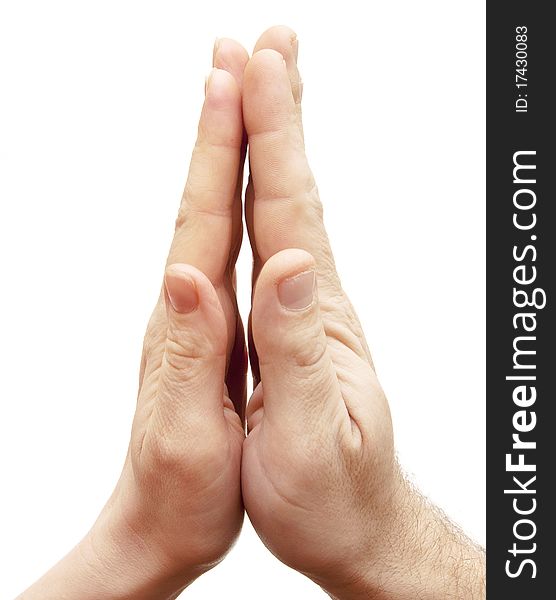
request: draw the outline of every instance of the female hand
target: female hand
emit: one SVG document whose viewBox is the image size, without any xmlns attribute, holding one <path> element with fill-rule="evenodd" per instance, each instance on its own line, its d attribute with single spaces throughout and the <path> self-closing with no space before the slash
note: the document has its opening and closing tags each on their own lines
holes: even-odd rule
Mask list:
<svg viewBox="0 0 556 600">
<path fill-rule="evenodd" d="M 221 40 L 214 53 L 214 69 L 208 79 L 198 134 L 168 260 L 163 289 L 147 329 L 140 372 L 140 386 L 128 454 L 116 489 L 90 532 L 70 554 L 20 597 L 26 600 L 51 598 L 112 599 L 170 598 L 222 559 L 239 533 L 243 518 L 240 478 L 246 367 L 245 343 L 233 287 L 234 267 L 241 240 L 241 176 L 245 153 L 241 107 L 241 81 L 248 53 L 232 40 Z"/>
</svg>

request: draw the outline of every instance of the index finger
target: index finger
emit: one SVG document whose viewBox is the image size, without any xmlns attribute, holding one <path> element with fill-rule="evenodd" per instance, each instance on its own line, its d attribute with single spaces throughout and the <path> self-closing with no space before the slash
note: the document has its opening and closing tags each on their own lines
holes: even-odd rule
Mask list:
<svg viewBox="0 0 556 600">
<path fill-rule="evenodd" d="M 301 248 L 311 253 L 316 259 L 320 285 L 334 293 L 341 290 L 330 247 L 322 218 L 322 207 L 315 181 L 306 157 L 299 108 L 294 97 L 287 66 L 280 53 L 272 49 L 262 49 L 255 53 L 246 66 L 243 89 L 243 108 L 244 120 L 249 142 L 249 153 L 252 181 L 252 232 L 257 254 L 263 263 L 279 251 L 290 248 Z"/>
<path fill-rule="evenodd" d="M 205 273 L 215 286 L 221 282 L 226 272 L 233 243 L 234 228 L 237 232 L 238 186 L 244 154 L 242 110 L 240 85 L 243 69 L 247 61 L 247 53 L 238 43 L 231 40 L 223 40 L 215 50 L 214 61 L 215 66 L 207 80 L 206 95 L 199 123 L 197 140 L 192 155 L 189 172 L 176 222 L 176 228 L 167 263 L 184 263 L 193 265 Z"/>
</svg>

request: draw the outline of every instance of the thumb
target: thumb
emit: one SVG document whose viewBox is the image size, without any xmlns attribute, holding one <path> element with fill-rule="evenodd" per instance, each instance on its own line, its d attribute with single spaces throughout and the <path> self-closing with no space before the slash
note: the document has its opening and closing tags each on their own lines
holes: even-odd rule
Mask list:
<svg viewBox="0 0 556 600">
<path fill-rule="evenodd" d="M 210 280 L 197 268 L 184 264 L 173 264 L 167 267 L 165 275 L 165 299 L 167 315 L 167 332 L 158 388 L 157 413 L 165 432 L 183 431 L 184 427 L 213 427 L 217 420 L 224 422 L 223 414 L 224 384 L 226 362 L 227 332 L 225 316 L 216 292 Z"/>
<path fill-rule="evenodd" d="M 297 423 L 306 424 L 312 420 L 325 418 L 337 410 L 341 396 L 335 370 L 332 362 L 318 302 L 314 258 L 307 252 L 297 249 L 282 250 L 269 258 L 262 268 L 255 287 L 252 311 L 252 335 L 259 362 L 260 374 L 264 392 L 264 409 L 265 419 L 285 419 L 293 425 Z"/>
</svg>

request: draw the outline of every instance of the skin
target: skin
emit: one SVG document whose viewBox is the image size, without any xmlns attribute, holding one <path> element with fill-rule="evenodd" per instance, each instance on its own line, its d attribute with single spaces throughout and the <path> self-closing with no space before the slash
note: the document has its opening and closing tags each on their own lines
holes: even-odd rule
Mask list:
<svg viewBox="0 0 556 600">
<path fill-rule="evenodd" d="M 263 542 L 281 561 L 311 578 L 335 599 L 484 599 L 484 553 L 406 482 L 396 462 L 389 409 L 355 311 L 341 286 L 323 223 L 319 194 L 305 155 L 301 114 L 302 83 L 297 66 L 298 39 L 289 28 L 275 26 L 261 35 L 251 58 L 237 42 L 222 40 L 216 45 L 213 62 L 218 69 L 209 77 L 199 130 L 165 274 L 165 283 L 147 331 L 140 375 L 140 388 L 128 454 L 116 489 L 91 531 L 73 551 L 19 598 L 173 599 L 197 577 L 222 560 L 240 532 L 244 507 Z M 246 348 L 234 293 L 234 267 L 241 241 L 241 181 L 246 139 L 249 146 L 250 176 L 245 199 L 245 213 L 254 260 L 252 311 L 249 326 L 249 349 L 255 388 L 246 410 L 248 436 L 244 436 Z"/>
<path fill-rule="evenodd" d="M 205 100 L 199 124 L 199 130 L 177 219 L 160 297 L 148 325 L 140 369 L 140 387 L 127 457 L 117 487 L 90 532 L 69 555 L 20 597 L 26 599 L 168 599 L 222 559 L 240 533 L 244 513 L 240 485 L 240 469 L 244 427 L 246 360 L 245 343 L 233 287 L 234 267 L 241 242 L 241 172 L 246 151 L 241 111 L 241 83 L 248 55 L 238 43 L 223 39 L 214 54 L 214 69 L 207 80 Z M 175 301 L 183 313 L 174 309 L 169 296 Z"/>
</svg>

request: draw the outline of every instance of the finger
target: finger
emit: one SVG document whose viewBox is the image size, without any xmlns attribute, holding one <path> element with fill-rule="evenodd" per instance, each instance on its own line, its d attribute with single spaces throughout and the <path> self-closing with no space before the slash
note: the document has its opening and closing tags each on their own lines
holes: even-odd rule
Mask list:
<svg viewBox="0 0 556 600">
<path fill-rule="evenodd" d="M 154 426 L 159 426 L 166 434 L 177 433 L 194 424 L 200 426 L 205 423 L 223 422 L 223 413 L 225 390 L 224 381 L 227 347 L 225 317 L 215 289 L 206 276 L 196 268 L 185 264 L 173 264 L 168 267 L 165 274 L 165 300 L 167 315 L 167 331 L 158 387 L 158 397 L 153 414 Z"/>
<path fill-rule="evenodd" d="M 241 90 L 242 85 L 244 69 L 249 57 L 248 53 L 242 45 L 233 39 L 227 38 L 217 38 L 213 48 L 213 67 L 225 70 L 232 74 Z"/>
<path fill-rule="evenodd" d="M 340 287 L 322 218 L 322 210 L 315 182 L 305 155 L 302 132 L 297 124 L 298 116 L 286 64 L 278 52 L 266 49 L 258 52 L 251 58 L 245 69 L 243 87 L 243 114 L 250 147 L 250 164 L 253 183 L 252 233 L 255 243 L 256 251 L 262 262 L 282 249 L 295 247 L 304 248 L 316 258 L 319 287 L 326 294 L 340 292 Z"/>
<path fill-rule="evenodd" d="M 254 291 L 252 318 L 253 338 L 259 361 L 260 375 L 264 390 L 264 418 L 293 424 L 314 422 L 346 410 L 344 402 L 340 402 L 341 392 L 329 351 L 318 302 L 314 258 L 303 250 L 289 249 L 276 254 L 266 262 L 262 269 Z"/>
<path fill-rule="evenodd" d="M 213 51 L 213 67 L 225 70 L 232 74 L 236 81 L 240 90 L 242 86 L 244 69 L 249 57 L 248 53 L 243 46 L 236 41 L 228 38 L 221 38 L 216 40 Z M 242 203 L 241 199 L 243 184 L 243 170 L 245 159 L 247 142 L 245 133 L 242 140 L 240 154 L 239 169 L 233 203 L 232 214 L 232 236 L 231 249 L 229 259 L 229 269 L 232 270 L 236 262 L 241 245 L 243 229 L 242 222 Z"/>
<path fill-rule="evenodd" d="M 240 90 L 234 77 L 226 71 L 214 68 L 207 81 L 206 96 L 199 124 L 198 138 L 193 153 L 188 176 L 176 224 L 176 229 L 167 264 L 185 261 L 199 268 L 217 285 L 224 276 L 231 248 L 232 234 L 232 211 L 238 176 L 243 129 L 241 115 Z"/>
<path fill-rule="evenodd" d="M 297 34 L 287 26 L 273 26 L 265 31 L 259 38 L 254 47 L 254 53 L 264 49 L 271 49 L 280 53 L 285 62 L 296 107 L 296 124 L 303 138 L 303 129 L 301 115 L 302 81 L 297 65 L 298 51 L 298 41 Z M 262 265 L 261 259 L 257 252 L 253 227 L 253 206 L 254 198 L 252 177 L 250 173 L 245 199 L 245 211 L 247 228 L 253 252 L 253 276 L 255 280 Z"/>
<path fill-rule="evenodd" d="M 243 85 L 243 114 L 250 147 L 250 172 L 253 184 L 247 188 L 246 216 L 255 259 L 254 270 L 256 274 L 262 264 L 272 255 L 285 248 L 302 248 L 314 256 L 323 318 L 328 332 L 343 324 L 342 342 L 357 355 L 363 357 L 372 365 L 370 353 L 358 319 L 341 285 L 324 225 L 319 194 L 305 154 L 300 115 L 295 102 L 285 61 L 279 53 L 269 49 L 257 52 L 250 60 L 245 69 Z"/>
<path fill-rule="evenodd" d="M 296 124 L 303 137 L 303 132 L 301 112 L 302 82 L 297 65 L 298 47 L 298 41 L 296 33 L 287 26 L 275 26 L 266 30 L 259 38 L 255 45 L 254 54 L 262 49 L 272 49 L 280 53 L 285 61 L 292 92 L 296 106 Z M 245 195 L 245 211 L 246 223 L 253 254 L 253 283 L 257 278 L 262 265 L 262 261 L 257 251 L 254 234 L 253 213 L 253 206 L 254 198 L 252 177 L 250 174 Z M 255 386 L 259 381 L 258 359 L 252 342 L 251 321 L 249 321 L 248 328 L 249 347 L 251 368 Z"/>
<path fill-rule="evenodd" d="M 245 133 L 243 133 L 240 155 L 238 176 L 232 206 L 232 223 L 231 246 L 228 261 L 227 270 L 230 276 L 226 278 L 224 284 L 228 297 L 234 301 L 231 310 L 235 316 L 235 335 L 232 340 L 230 328 L 229 353 L 229 359 L 226 380 L 227 387 L 237 413 L 243 422 L 246 399 L 246 383 L 247 361 L 245 343 L 245 336 L 241 318 L 238 313 L 234 285 L 234 269 L 241 246 L 243 230 L 242 209 L 243 170 L 246 152 L 247 142 Z M 249 57 L 244 47 L 236 41 L 226 38 L 221 38 L 216 40 L 213 51 L 213 67 L 226 70 L 233 75 L 241 90 L 244 69 Z"/>
<path fill-rule="evenodd" d="M 240 85 L 248 55 L 244 48 L 236 42 L 225 39 L 216 44 L 213 54 L 213 71 L 207 81 L 205 99 L 199 123 L 198 137 L 192 156 L 189 174 L 176 223 L 176 230 L 166 264 L 183 263 L 191 264 L 205 272 L 214 284 L 226 318 L 226 325 L 222 334 L 228 341 L 228 370 L 236 374 L 227 380 L 238 414 L 242 414 L 245 401 L 245 365 L 243 336 L 236 335 L 242 326 L 238 321 L 236 301 L 232 283 L 232 271 L 241 241 L 241 191 L 242 169 L 245 153 L 245 138 L 241 115 Z M 166 329 L 166 312 L 164 304 L 164 287 L 150 322 L 145 339 L 140 381 L 159 371 L 162 361 Z"/>
<path fill-rule="evenodd" d="M 272 49 L 280 53 L 285 61 L 293 97 L 300 113 L 301 108 L 302 90 L 303 86 L 297 63 L 299 42 L 296 34 L 291 28 L 281 25 L 269 28 L 261 35 L 255 45 L 253 54 L 263 49 Z M 301 120 L 299 120 L 299 124 L 301 127 Z"/>
</svg>

